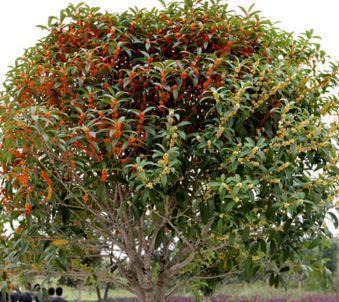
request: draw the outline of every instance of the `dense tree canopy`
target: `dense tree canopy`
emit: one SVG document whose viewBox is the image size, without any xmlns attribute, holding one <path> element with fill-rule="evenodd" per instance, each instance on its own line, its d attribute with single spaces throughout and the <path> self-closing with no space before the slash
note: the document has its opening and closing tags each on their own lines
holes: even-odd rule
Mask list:
<svg viewBox="0 0 339 302">
<path fill-rule="evenodd" d="M 328 234 L 324 220 L 337 189 L 337 152 L 336 148 L 337 122 L 326 124 L 322 118 L 327 114 L 337 114 L 337 98 L 330 92 L 338 83 L 338 65 L 328 62 L 326 55 L 314 41 L 312 30 L 298 37 L 277 28 L 252 9 L 238 14 L 219 2 L 187 1 L 165 4 L 163 9 L 143 10 L 133 9 L 120 14 L 103 13 L 86 5 L 69 6 L 61 12 L 59 18 L 51 17 L 45 29 L 49 33 L 16 61 L 14 66 L 8 73 L 1 99 L 1 139 L 0 160 L 2 165 L 0 217 L 1 251 L 0 264 L 5 282 L 9 284 L 11 276 L 27 271 L 46 271 L 57 268 L 84 278 L 89 276 L 114 280 L 134 292 L 143 301 L 163 301 L 167 282 L 179 274 L 181 283 L 203 280 L 204 270 L 217 263 L 219 272 L 244 271 L 247 279 L 259 272 L 270 274 L 271 285 L 283 282 L 283 272 L 301 270 L 301 254 L 304 249 L 317 247 Z M 108 257 L 115 260 L 106 270 L 94 269 L 81 260 L 85 257 Z M 117 273 L 109 273 L 113 265 L 117 267 Z"/>
</svg>

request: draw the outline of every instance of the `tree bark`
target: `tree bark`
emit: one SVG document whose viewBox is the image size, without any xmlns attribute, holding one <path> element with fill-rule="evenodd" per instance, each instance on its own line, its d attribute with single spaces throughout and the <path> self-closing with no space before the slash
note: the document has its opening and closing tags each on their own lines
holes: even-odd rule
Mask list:
<svg viewBox="0 0 339 302">
<path fill-rule="evenodd" d="M 109 282 L 107 283 L 106 284 L 104 295 L 104 298 L 102 299 L 107 300 L 108 299 L 108 295 L 111 284 Z"/>
<path fill-rule="evenodd" d="M 96 286 L 96 290 L 98 301 L 99 302 L 103 301 L 102 300 L 100 288 L 97 284 Z"/>
<path fill-rule="evenodd" d="M 157 286 L 153 284 L 155 286 L 148 287 L 150 288 L 145 289 L 138 295 L 137 296 L 139 301 L 144 302 L 164 302 L 166 301 L 165 296 L 165 289 L 163 285 L 159 286 L 160 285 Z"/>
</svg>

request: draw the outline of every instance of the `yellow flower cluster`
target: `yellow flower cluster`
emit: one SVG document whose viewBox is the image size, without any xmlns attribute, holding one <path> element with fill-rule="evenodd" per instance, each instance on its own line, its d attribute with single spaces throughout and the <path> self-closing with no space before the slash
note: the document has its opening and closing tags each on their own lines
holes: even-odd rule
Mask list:
<svg viewBox="0 0 339 302">
<path fill-rule="evenodd" d="M 325 115 L 329 113 L 334 109 L 338 107 L 338 100 L 335 98 L 331 99 L 333 100 L 328 100 L 324 106 L 322 107 L 321 112 L 322 115 Z"/>
<path fill-rule="evenodd" d="M 225 128 L 224 127 L 220 125 L 218 128 L 216 135 L 217 138 L 220 138 L 225 130 Z"/>
<path fill-rule="evenodd" d="M 258 101 L 259 102 L 252 101 L 252 104 L 255 109 L 256 109 L 259 107 L 272 96 L 276 94 L 278 90 L 284 89 L 290 82 L 291 78 L 287 78 L 285 82 L 280 83 L 272 88 L 270 91 L 270 92 L 263 93 L 261 97 Z"/>
<path fill-rule="evenodd" d="M 330 135 L 339 136 L 338 134 L 339 130 L 339 117 L 337 114 L 336 118 L 338 118 L 332 123 L 331 124 L 328 132 L 329 134 Z"/>
<path fill-rule="evenodd" d="M 243 159 L 239 160 L 240 158 L 237 160 L 240 162 L 249 161 L 256 155 L 259 150 L 259 147 L 255 146 L 254 146 L 250 153 L 245 157 Z M 250 162 L 255 166 L 257 166 L 256 163 L 258 163 L 254 161 Z"/>
<path fill-rule="evenodd" d="M 223 124 L 225 124 L 234 116 L 235 116 L 240 107 L 240 104 L 238 103 L 236 103 L 233 108 L 233 110 L 229 111 L 223 116 L 220 119 Z"/>
<path fill-rule="evenodd" d="M 209 152 L 212 152 L 212 144 L 211 140 L 208 140 L 207 143 L 207 147 Z"/>
<path fill-rule="evenodd" d="M 233 100 L 237 105 L 240 102 L 241 98 L 241 97 L 245 91 L 246 89 L 246 87 L 241 87 L 236 94 L 233 99 Z"/>
<path fill-rule="evenodd" d="M 293 139 L 290 139 L 286 141 L 279 142 L 277 141 L 269 145 L 272 147 L 275 148 L 283 146 L 285 147 L 293 144 L 294 142 L 295 144 L 295 139 L 291 138 Z"/>
<path fill-rule="evenodd" d="M 216 103 L 219 103 L 220 101 L 220 95 L 217 91 L 213 91 L 213 98 L 215 99 Z"/>
<path fill-rule="evenodd" d="M 153 189 L 153 183 L 149 182 L 146 184 L 147 189 L 148 188 L 149 189 Z"/>
<path fill-rule="evenodd" d="M 158 164 L 163 167 L 166 167 L 167 166 L 169 161 L 169 157 L 168 153 L 166 153 L 164 154 L 162 159 L 158 161 Z"/>
<path fill-rule="evenodd" d="M 339 176 L 336 176 L 329 178 L 328 179 L 324 177 L 324 175 L 321 176 L 323 177 L 318 178 L 315 182 L 316 185 L 320 185 L 327 186 L 332 184 L 337 183 L 339 182 Z"/>
<path fill-rule="evenodd" d="M 222 241 L 228 240 L 229 238 L 229 236 L 227 235 L 223 235 L 225 236 L 215 236 L 216 239 Z M 221 258 L 220 256 L 220 259 L 225 259 L 225 257 Z M 225 255 L 220 255 L 223 256 Z"/>
<path fill-rule="evenodd" d="M 135 166 L 138 172 L 143 173 L 144 171 L 144 170 L 141 165 L 137 165 L 137 163 Z"/>
<path fill-rule="evenodd" d="M 260 60 L 256 60 L 253 65 L 253 66 L 250 71 L 250 72 L 253 76 L 257 71 L 258 67 L 260 64 Z"/>
<path fill-rule="evenodd" d="M 220 260 L 225 260 L 225 255 L 224 254 L 220 254 L 219 257 Z M 219 239 L 219 237 L 216 238 Z"/>
<path fill-rule="evenodd" d="M 168 119 L 168 123 L 172 125 L 174 122 L 174 117 L 173 119 L 174 115 L 174 110 L 170 110 L 169 112 Z"/>
<path fill-rule="evenodd" d="M 292 133 L 296 133 L 306 126 L 310 124 L 310 121 L 309 120 L 305 120 L 300 123 L 294 126 L 291 130 Z"/>
<path fill-rule="evenodd" d="M 265 178 L 267 182 L 268 180 L 269 183 L 278 184 L 280 183 L 280 179 L 276 178 L 271 179 L 267 178 Z"/>
<path fill-rule="evenodd" d="M 329 145 L 331 143 L 327 142 L 319 143 L 315 141 L 312 141 L 310 145 L 308 146 L 297 146 L 297 151 L 300 152 L 307 152 L 311 150 L 315 150 L 319 148 L 320 147 L 325 147 Z"/>
<path fill-rule="evenodd" d="M 177 139 L 178 135 L 177 131 L 177 127 L 175 126 L 173 126 L 172 129 L 171 138 L 170 136 L 169 146 L 170 148 L 174 147 L 176 139 Z"/>
<path fill-rule="evenodd" d="M 163 170 L 162 174 L 163 173 L 165 175 L 169 174 L 171 172 L 170 168 L 166 166 Z"/>
<path fill-rule="evenodd" d="M 290 163 L 288 162 L 285 163 L 277 168 L 276 171 L 279 173 L 286 169 L 288 166 L 289 168 Z"/>
</svg>

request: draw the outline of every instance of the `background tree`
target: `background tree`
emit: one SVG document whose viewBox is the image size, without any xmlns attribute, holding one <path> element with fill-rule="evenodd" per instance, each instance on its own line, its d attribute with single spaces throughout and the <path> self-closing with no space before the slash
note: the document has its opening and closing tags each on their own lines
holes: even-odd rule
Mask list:
<svg viewBox="0 0 339 302">
<path fill-rule="evenodd" d="M 333 273 L 334 273 L 337 271 L 338 263 L 339 248 L 339 244 L 337 239 L 335 239 L 330 242 L 329 246 L 323 249 L 322 256 L 323 258 L 327 259 L 326 267 Z"/>
<path fill-rule="evenodd" d="M 180 282 L 171 289 L 165 286 L 173 277 L 182 274 L 189 265 L 210 253 L 221 254 L 228 267 L 224 272 L 243 271 L 247 279 L 261 271 L 270 275 L 270 283 L 276 285 L 282 282 L 284 272 L 299 269 L 304 248 L 319 245 L 329 233 L 324 222 L 337 188 L 337 152 L 335 145 L 337 134 L 337 121 L 328 126 L 321 117 L 338 112 L 337 98 L 328 92 L 338 84 L 338 64 L 329 63 L 325 54 L 313 40 L 312 30 L 298 37 L 277 28 L 252 9 L 236 14 L 218 1 L 187 1 L 165 4 L 163 9 L 141 10 L 135 9 L 119 14 L 101 13 L 99 9 L 80 4 L 62 10 L 59 17 L 51 17 L 45 29 L 49 34 L 26 52 L 8 73 L 4 91 L 1 95 L 1 129 L 2 197 L 1 201 L 2 247 L 1 269 L 10 276 L 23 271 L 59 269 L 85 279 L 93 275 L 93 269 L 81 263 L 81 257 L 113 257 L 118 274 L 110 273 L 110 267 L 104 269 L 96 268 L 95 275 L 99 280 L 113 280 L 136 294 L 141 301 L 164 301 L 166 294 L 175 293 L 187 280 Z M 188 281 L 194 282 L 203 277 L 198 274 Z M 324 63 L 327 69 L 319 69 Z"/>
</svg>

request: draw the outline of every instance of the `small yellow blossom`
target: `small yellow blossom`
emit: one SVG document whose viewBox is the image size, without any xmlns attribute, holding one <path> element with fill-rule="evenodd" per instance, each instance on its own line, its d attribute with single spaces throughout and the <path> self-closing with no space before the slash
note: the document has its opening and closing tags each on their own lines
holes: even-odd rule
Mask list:
<svg viewBox="0 0 339 302">
<path fill-rule="evenodd" d="M 170 168 L 166 166 L 163 170 L 163 174 L 165 174 L 165 175 L 170 173 L 171 172 Z"/>
<path fill-rule="evenodd" d="M 217 138 L 220 138 L 223 133 L 225 129 L 224 127 L 220 126 L 219 126 L 216 134 Z"/>
<path fill-rule="evenodd" d="M 148 188 L 149 189 L 153 189 L 153 183 L 149 182 L 146 184 L 147 189 Z"/>
<path fill-rule="evenodd" d="M 208 140 L 207 143 L 208 150 L 211 152 L 212 150 L 212 144 L 211 140 Z"/>
<path fill-rule="evenodd" d="M 236 186 L 237 187 L 240 189 L 244 186 L 243 185 L 240 181 L 240 183 L 237 183 Z"/>
<path fill-rule="evenodd" d="M 255 154 L 258 152 L 259 148 L 256 146 L 252 149 L 252 153 Z"/>
</svg>

